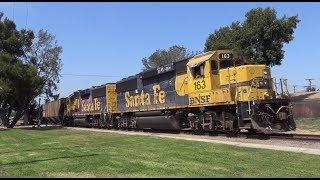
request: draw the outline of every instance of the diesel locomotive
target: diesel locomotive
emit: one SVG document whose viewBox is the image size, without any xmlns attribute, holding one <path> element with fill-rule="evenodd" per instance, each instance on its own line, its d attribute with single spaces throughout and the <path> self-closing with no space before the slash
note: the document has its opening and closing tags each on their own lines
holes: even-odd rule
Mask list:
<svg viewBox="0 0 320 180">
<path fill-rule="evenodd" d="M 216 50 L 197 55 L 187 59 L 174 62 L 165 66 L 145 71 L 123 79 L 115 83 L 109 83 L 74 92 L 68 97 L 43 104 L 43 118 L 57 121 L 67 126 L 86 126 L 104 128 L 131 129 L 147 129 L 176 130 L 191 129 L 198 132 L 209 131 L 221 131 L 235 133 L 243 129 L 256 132 L 267 133 L 290 131 L 296 129 L 292 114 L 292 109 L 289 98 L 285 96 L 277 97 L 275 91 L 269 67 L 265 65 L 255 64 L 250 64 L 248 60 L 233 50 Z"/>
</svg>

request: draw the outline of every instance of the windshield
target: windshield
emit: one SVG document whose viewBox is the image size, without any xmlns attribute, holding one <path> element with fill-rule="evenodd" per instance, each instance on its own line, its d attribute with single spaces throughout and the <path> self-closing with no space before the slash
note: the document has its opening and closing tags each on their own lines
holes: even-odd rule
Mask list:
<svg viewBox="0 0 320 180">
<path fill-rule="evenodd" d="M 197 78 L 205 76 L 204 75 L 204 63 L 202 63 L 196 66 L 191 68 L 191 73 L 193 77 L 193 78 Z"/>
<path fill-rule="evenodd" d="M 222 60 L 224 61 L 220 61 L 220 69 L 231 67 L 235 66 L 234 65 L 234 61 L 226 60 Z"/>
</svg>

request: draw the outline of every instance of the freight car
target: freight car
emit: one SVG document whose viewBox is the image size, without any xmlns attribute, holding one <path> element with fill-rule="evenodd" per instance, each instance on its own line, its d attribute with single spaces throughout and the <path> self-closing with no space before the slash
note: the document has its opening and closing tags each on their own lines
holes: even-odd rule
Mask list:
<svg viewBox="0 0 320 180">
<path fill-rule="evenodd" d="M 65 104 L 66 98 L 60 98 L 60 99 L 49 102 L 42 105 L 42 120 L 46 122 L 55 123 L 63 123 L 63 117 L 65 108 Z"/>
<path fill-rule="evenodd" d="M 235 133 L 243 129 L 267 133 L 295 130 L 295 123 L 292 116 L 292 108 L 288 98 L 284 97 L 277 98 L 275 92 L 269 66 L 263 65 L 249 64 L 247 60 L 234 50 L 218 50 L 197 55 L 191 58 L 175 62 L 159 68 L 148 70 L 121 80 L 115 83 L 111 83 L 75 92 L 66 99 L 66 109 L 63 115 L 63 123 L 77 125 L 80 121 L 86 126 L 107 128 L 134 129 L 169 129 L 173 130 L 192 129 L 196 131 L 223 131 Z"/>
</svg>

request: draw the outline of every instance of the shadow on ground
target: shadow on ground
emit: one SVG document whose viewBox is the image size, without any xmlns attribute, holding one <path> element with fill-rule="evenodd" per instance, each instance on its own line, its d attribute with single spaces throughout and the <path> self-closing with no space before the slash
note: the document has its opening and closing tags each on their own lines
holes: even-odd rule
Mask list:
<svg viewBox="0 0 320 180">
<path fill-rule="evenodd" d="M 31 130 L 40 131 L 53 130 L 57 129 L 61 129 L 64 127 L 59 125 L 58 125 L 55 125 L 51 126 L 42 126 L 38 127 L 38 126 L 18 127 L 20 129 Z"/>
<path fill-rule="evenodd" d="M 30 126 L 16 126 L 13 128 L 7 128 L 3 126 L 0 126 L 0 131 L 7 131 L 13 129 L 22 129 L 29 130 L 44 131 L 49 130 L 60 129 L 64 128 L 63 126 L 59 125 L 54 125 L 44 126 L 46 125 L 39 126 L 35 125 L 37 126 L 28 125 Z"/>
<path fill-rule="evenodd" d="M 0 133 L 2 131 L 6 131 L 10 129 L 8 129 L 3 127 L 0 127 Z"/>
<path fill-rule="evenodd" d="M 63 150 L 67 149 L 78 148 L 82 146 L 80 145 L 76 145 L 72 146 L 67 146 L 53 147 L 49 146 L 51 147 L 36 148 L 30 149 L 24 149 L 23 152 L 42 151 L 51 150 L 55 149 L 53 150 Z M 0 152 L 0 154 L 9 154 L 14 152 L 12 151 L 3 151 L 5 152 Z"/>
<path fill-rule="evenodd" d="M 39 159 L 27 161 L 13 162 L 8 163 L 0 164 L 0 168 L 1 166 L 12 165 L 24 164 L 35 163 L 40 162 L 53 160 L 64 159 L 80 158 L 82 157 L 95 156 L 100 154 L 86 154 L 88 155 L 84 155 L 70 156 L 55 157 L 53 158 Z"/>
</svg>

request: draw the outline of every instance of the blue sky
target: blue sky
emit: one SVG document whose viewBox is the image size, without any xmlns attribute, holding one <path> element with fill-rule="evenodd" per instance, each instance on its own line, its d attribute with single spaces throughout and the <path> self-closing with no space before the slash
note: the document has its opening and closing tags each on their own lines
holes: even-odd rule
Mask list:
<svg viewBox="0 0 320 180">
<path fill-rule="evenodd" d="M 314 78 L 318 88 L 320 87 L 320 50 L 319 41 L 320 23 L 317 22 L 320 17 L 320 3 L 240 3 L 218 3 L 214 2 L 200 3 L 115 3 L 107 2 L 85 3 L 81 2 L 59 3 L 50 2 L 44 3 L 6 2 L 8 3 L 0 3 L 0 10 L 4 12 L 6 16 L 16 22 L 18 29 L 26 27 L 35 31 L 45 28 L 55 35 L 58 42 L 63 48 L 63 53 L 61 57 L 63 62 L 62 74 L 82 74 L 110 76 L 116 77 L 99 77 L 63 75 L 59 84 L 59 92 L 61 96 L 67 96 L 73 91 L 109 82 L 115 82 L 124 77 L 140 72 L 142 66 L 141 59 L 148 56 L 157 49 L 166 49 L 175 44 L 184 46 L 193 51 L 202 51 L 207 37 L 215 30 L 222 26 L 230 25 L 233 20 L 243 21 L 245 13 L 253 8 L 270 6 L 276 9 L 279 17 L 285 15 L 290 16 L 298 14 L 301 21 L 295 31 L 295 39 L 284 46 L 285 56 L 282 65 L 272 68 L 272 75 L 278 78 L 287 78 L 291 90 L 294 83 L 301 86 L 306 85 L 305 78 Z"/>
</svg>

